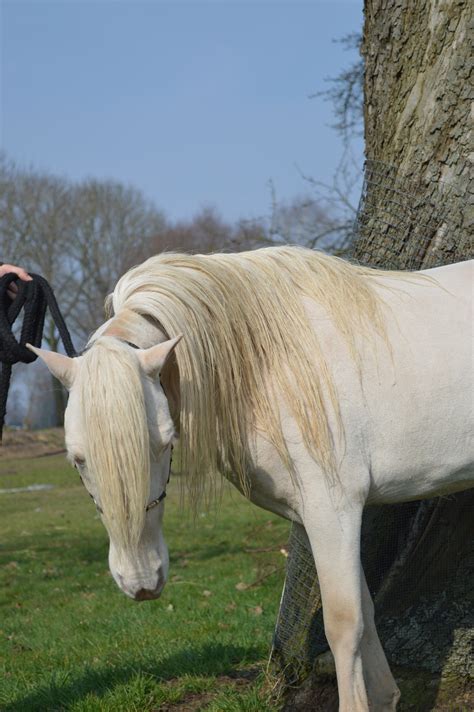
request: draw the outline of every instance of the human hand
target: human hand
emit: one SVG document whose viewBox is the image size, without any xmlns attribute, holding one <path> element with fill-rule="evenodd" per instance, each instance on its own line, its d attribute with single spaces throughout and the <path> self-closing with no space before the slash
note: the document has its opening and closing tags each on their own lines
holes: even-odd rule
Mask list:
<svg viewBox="0 0 474 712">
<path fill-rule="evenodd" d="M 22 268 L 11 264 L 2 264 L 0 267 L 0 278 L 6 274 L 10 273 L 14 273 L 18 275 L 23 281 L 32 281 L 32 277 Z M 18 291 L 18 287 L 16 283 L 12 282 L 7 289 L 7 293 L 10 298 L 14 299 Z"/>
</svg>

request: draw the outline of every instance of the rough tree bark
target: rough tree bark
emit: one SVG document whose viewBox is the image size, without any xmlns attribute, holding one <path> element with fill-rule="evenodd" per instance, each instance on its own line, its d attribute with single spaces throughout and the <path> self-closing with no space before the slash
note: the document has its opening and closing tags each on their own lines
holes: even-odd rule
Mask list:
<svg viewBox="0 0 474 712">
<path fill-rule="evenodd" d="M 474 193 L 469 112 L 473 94 L 469 34 L 470 13 L 467 0 L 366 0 L 363 51 L 365 62 L 365 130 L 367 167 L 353 256 L 357 261 L 375 266 L 402 269 L 418 269 L 474 257 L 472 230 Z M 474 494 L 474 490 L 456 496 L 393 507 L 367 508 L 363 529 L 362 558 L 375 603 L 379 634 L 403 694 L 399 709 L 419 712 L 474 709 L 474 555 L 473 544 Z M 323 631 L 317 584 L 302 529 L 294 527 L 290 548 L 289 571 L 275 636 L 275 658 L 286 671 L 286 680 L 299 683 L 287 691 L 285 710 L 337 710 L 336 685 Z"/>
<path fill-rule="evenodd" d="M 372 162 L 381 161 L 394 167 L 388 177 L 385 170 L 372 165 L 373 177 L 370 199 L 373 205 L 369 215 L 379 228 L 387 206 L 391 211 L 391 218 L 403 217 L 408 228 L 403 236 L 387 235 L 384 230 L 366 228 L 356 247 L 355 257 L 367 263 L 400 268 L 420 268 L 465 259 L 472 253 L 472 202 L 469 210 L 469 198 L 473 198 L 472 167 L 472 135 L 470 113 L 473 95 L 471 45 L 469 27 L 471 16 L 468 0 L 367 0 L 365 6 L 365 24 L 362 50 L 365 61 L 365 101 L 364 108 L 366 155 Z M 391 179 L 393 187 L 411 194 L 402 197 L 402 205 L 385 202 L 390 197 L 383 190 Z"/>
</svg>

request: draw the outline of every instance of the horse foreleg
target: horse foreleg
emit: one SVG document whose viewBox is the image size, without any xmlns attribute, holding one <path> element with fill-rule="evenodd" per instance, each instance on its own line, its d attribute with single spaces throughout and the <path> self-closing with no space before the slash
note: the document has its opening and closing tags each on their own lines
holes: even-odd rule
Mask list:
<svg viewBox="0 0 474 712">
<path fill-rule="evenodd" d="M 364 678 L 361 645 L 364 632 L 364 622 L 361 597 L 360 537 L 362 511 L 362 503 L 353 503 L 342 511 L 336 511 L 328 495 L 323 495 L 324 502 L 320 502 L 322 492 L 318 492 L 317 505 L 309 511 L 308 506 L 303 522 L 311 544 L 316 566 L 322 599 L 325 633 L 335 660 L 339 695 L 339 712 L 368 712 L 369 708 Z"/>
<path fill-rule="evenodd" d="M 400 693 L 390 669 L 375 626 L 374 617 L 374 608 L 371 596 L 366 581 L 364 573 L 361 566 L 362 605 L 364 624 L 364 630 L 361 643 L 361 648 L 364 672 L 371 712 L 394 712 L 400 697 Z"/>
</svg>

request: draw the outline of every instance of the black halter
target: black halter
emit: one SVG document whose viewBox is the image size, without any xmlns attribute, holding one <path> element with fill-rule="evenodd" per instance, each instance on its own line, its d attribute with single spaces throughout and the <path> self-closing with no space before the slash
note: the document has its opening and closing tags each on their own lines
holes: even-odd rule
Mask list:
<svg viewBox="0 0 474 712">
<path fill-rule="evenodd" d="M 151 501 L 146 505 L 145 510 L 147 512 L 155 507 L 163 501 L 166 496 L 166 488 L 169 483 L 171 475 L 172 457 L 173 449 L 173 445 L 171 445 L 170 464 L 168 478 L 164 489 L 159 496 Z M 89 495 L 93 501 L 95 505 L 97 510 L 100 514 L 104 514 L 103 510 L 97 502 L 92 494 L 89 491 Z M 82 476 L 79 474 L 80 479 L 84 486 L 85 486 Z"/>
<path fill-rule="evenodd" d="M 172 459 L 173 449 L 173 445 L 171 445 L 169 472 L 165 488 L 157 498 L 148 503 L 146 507 L 145 511 L 148 511 L 157 506 L 167 495 L 166 488 L 169 483 L 171 475 Z"/>
</svg>

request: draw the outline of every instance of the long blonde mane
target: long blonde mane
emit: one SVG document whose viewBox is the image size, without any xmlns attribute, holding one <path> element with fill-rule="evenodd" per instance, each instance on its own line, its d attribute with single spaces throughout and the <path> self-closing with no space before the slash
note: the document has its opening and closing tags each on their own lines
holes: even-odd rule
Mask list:
<svg viewBox="0 0 474 712">
<path fill-rule="evenodd" d="M 339 417 L 337 396 L 330 372 L 316 334 L 310 324 L 301 301 L 306 296 L 322 306 L 341 333 L 353 358 L 357 362 L 356 336 L 377 333 L 385 338 L 384 322 L 372 278 L 382 275 L 379 271 L 352 265 L 340 259 L 298 247 L 279 247 L 234 254 L 195 255 L 166 253 L 153 257 L 126 273 L 119 281 L 110 299 L 116 316 L 124 309 L 147 316 L 156 321 L 170 339 L 182 332 L 185 337 L 176 349 L 180 396 L 181 465 L 194 495 L 202 493 L 207 475 L 231 470 L 245 488 L 250 454 L 249 435 L 256 426 L 265 433 L 293 474 L 293 467 L 282 430 L 276 398 L 284 398 L 300 429 L 306 447 L 330 478 L 338 476 L 333 449 L 335 434 L 329 426 L 329 408 Z M 111 367 L 106 376 L 114 379 L 124 401 L 131 396 L 131 382 L 126 386 L 118 358 L 116 375 Z M 139 421 L 140 438 L 144 440 L 143 423 Z M 137 441 L 134 457 L 140 446 Z"/>
<path fill-rule="evenodd" d="M 100 495 L 100 500 L 104 519 L 110 534 L 114 539 L 132 547 L 137 544 L 144 525 L 145 509 L 149 497 L 150 473 L 149 430 L 137 356 L 125 345 L 110 337 L 103 336 L 96 340 L 93 346 L 82 355 L 81 376 L 78 383 L 85 439 L 85 457 L 89 467 L 93 472 Z"/>
</svg>

